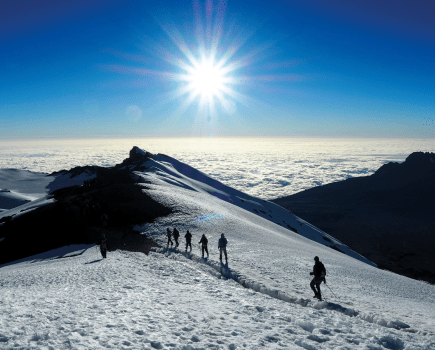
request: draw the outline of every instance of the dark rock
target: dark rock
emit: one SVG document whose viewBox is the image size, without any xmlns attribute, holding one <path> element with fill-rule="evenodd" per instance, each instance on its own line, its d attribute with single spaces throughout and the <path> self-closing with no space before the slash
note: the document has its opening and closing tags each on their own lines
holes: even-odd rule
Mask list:
<svg viewBox="0 0 435 350">
<path fill-rule="evenodd" d="M 152 222 L 157 218 L 169 215 L 173 210 L 154 200 L 142 191 L 142 186 L 136 184 L 132 171 L 145 160 L 152 156 L 150 153 L 132 152 L 130 157 L 123 162 L 132 165 L 122 170 L 119 165 L 107 168 L 99 167 L 93 167 L 96 177 L 85 186 L 73 186 L 62 188 L 51 192 L 54 202 L 27 212 L 11 220 L 12 216 L 1 218 L 0 237 L 6 238 L 0 245 L 0 264 L 5 263 L 70 244 L 95 243 L 101 234 L 102 228 L 101 216 L 104 212 L 108 217 L 108 226 L 103 230 L 109 242 L 109 250 L 122 249 L 147 253 L 151 247 L 157 245 L 153 241 L 139 234 L 132 229 L 134 225 Z M 88 167 L 79 167 L 63 172 L 72 174 L 80 172 Z"/>
</svg>

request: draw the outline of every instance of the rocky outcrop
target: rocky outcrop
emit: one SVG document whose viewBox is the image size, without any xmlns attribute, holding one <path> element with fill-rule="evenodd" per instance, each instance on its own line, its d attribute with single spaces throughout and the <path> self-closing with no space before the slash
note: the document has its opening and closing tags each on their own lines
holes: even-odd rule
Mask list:
<svg viewBox="0 0 435 350">
<path fill-rule="evenodd" d="M 0 237 L 4 238 L 0 245 L 0 264 L 36 254 L 70 244 L 95 243 L 100 237 L 101 233 L 105 234 L 109 241 L 109 250 L 125 249 L 147 253 L 151 247 L 157 245 L 149 239 L 139 234 L 132 229 L 135 225 L 152 222 L 157 218 L 166 216 L 172 213 L 172 209 L 156 201 L 142 191 L 143 187 L 137 184 L 132 173 L 136 166 L 140 166 L 153 155 L 136 147 L 130 153 L 130 157 L 123 162 L 124 168 L 119 165 L 112 167 L 93 167 L 96 177 L 82 186 L 78 185 L 61 188 L 55 191 L 51 192 L 54 202 L 30 211 L 14 218 L 10 216 L 0 220 Z M 87 171 L 90 167 L 76 167 L 64 173 L 76 174 L 81 171 Z M 102 214 L 106 214 L 108 218 L 108 226 L 103 230 L 101 220 Z"/>
<path fill-rule="evenodd" d="M 143 150 L 136 146 L 135 146 L 130 150 L 129 157 L 130 158 L 126 158 L 122 163 L 115 166 L 117 168 L 135 168 L 131 170 L 140 170 L 142 171 L 146 169 L 146 167 L 143 163 L 147 161 L 149 159 L 154 156 L 154 155 L 147 151 Z"/>
</svg>

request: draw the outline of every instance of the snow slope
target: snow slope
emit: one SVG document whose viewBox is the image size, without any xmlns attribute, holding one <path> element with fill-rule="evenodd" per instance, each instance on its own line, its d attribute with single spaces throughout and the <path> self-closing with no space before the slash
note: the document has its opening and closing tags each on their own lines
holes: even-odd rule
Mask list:
<svg viewBox="0 0 435 350">
<path fill-rule="evenodd" d="M 84 181 L 94 178 L 96 175 L 88 171 L 85 171 L 76 176 L 65 171 L 58 172 L 53 174 L 49 174 L 25 170 L 11 169 L 0 169 L 0 189 L 5 189 L 10 190 L 18 195 L 20 194 L 26 197 L 32 197 L 32 199 L 40 198 L 45 196 L 49 193 L 60 188 L 76 185 L 82 185 Z M 2 198 L 0 192 L 0 200 Z M 0 208 L 2 208 L 0 201 Z"/>
<path fill-rule="evenodd" d="M 72 174 L 65 171 L 52 174 L 33 172 L 27 170 L 9 169 L 0 169 L 0 219 L 7 216 L 11 216 L 15 219 L 26 212 L 36 208 L 53 202 L 49 193 L 61 188 L 77 185 L 82 185 L 84 181 L 92 179 L 96 177 L 95 173 L 85 171 L 77 175 Z"/>
<path fill-rule="evenodd" d="M 141 253 L 120 251 L 112 252 L 106 260 L 100 260 L 94 247 L 72 246 L 69 253 L 53 251 L 41 256 L 0 268 L 0 349 L 175 349 L 182 350 L 207 349 L 435 349 L 435 338 L 384 327 L 328 310 L 319 310 L 281 301 L 243 287 L 231 280 L 221 278 L 203 264 L 193 262 L 176 253 L 167 258 L 162 254 L 152 253 L 148 256 Z M 69 258 L 55 258 L 77 254 Z"/>
<path fill-rule="evenodd" d="M 164 156 L 154 156 L 145 163 L 148 169 L 134 173 L 143 190 L 158 201 L 172 207 L 174 213 L 153 223 L 136 226 L 137 230 L 164 245 L 166 227 L 177 227 L 181 234 L 179 248 L 183 248 L 185 230 L 189 229 L 193 236 L 194 254 L 182 254 L 177 250 L 166 250 L 146 256 L 141 253 L 118 251 L 109 253 L 107 260 L 100 260 L 94 247 L 84 248 L 71 247 L 70 255 L 81 254 L 69 258 L 53 259 L 65 255 L 65 250 L 0 267 L 0 348 L 81 349 L 115 348 L 120 349 L 233 349 L 237 348 L 342 349 L 435 349 L 435 287 L 378 269 L 374 265 L 339 242 L 275 204 L 252 197 L 228 187 L 185 164 Z M 322 283 L 322 291 L 328 303 L 314 301 L 309 285 L 314 255 L 326 265 L 327 281 L 334 294 Z M 223 231 L 228 239 L 229 268 L 222 269 L 218 262 L 217 241 Z M 209 239 L 210 259 L 199 259 L 197 243 L 204 232 Z M 237 282 L 224 276 L 237 276 Z M 330 249 L 330 245 L 346 253 Z M 50 199 L 40 198 L 41 204 Z M 20 212 L 20 206 L 12 210 Z"/>
<path fill-rule="evenodd" d="M 36 197 L 34 197 L 23 195 L 19 193 L 5 189 L 0 189 L 0 209 L 10 209 L 36 199 Z"/>
<path fill-rule="evenodd" d="M 337 298 L 323 285 L 324 296 L 348 308 L 354 309 L 363 318 L 386 324 L 397 319 L 410 325 L 414 329 L 435 333 L 435 288 L 431 285 L 378 269 L 367 260 L 334 240 L 324 233 L 275 204 L 252 197 L 230 188 L 184 164 L 172 158 L 156 155 L 145 164 L 150 168 L 144 172 L 134 172 L 143 183 L 144 190 L 155 199 L 174 208 L 174 213 L 153 224 L 146 224 L 136 229 L 164 244 L 166 227 L 177 226 L 183 238 L 186 228 L 194 235 L 193 242 L 198 242 L 202 233 L 206 233 L 209 239 L 209 250 L 213 261 L 218 259 L 217 242 L 221 233 L 225 233 L 229 243 L 228 249 L 230 266 L 241 274 L 261 283 L 264 289 L 278 291 L 294 298 L 304 299 L 303 303 L 312 303 L 312 292 L 309 285 L 314 256 L 318 255 L 327 268 L 327 281 Z M 326 246 L 323 237 L 330 238 L 346 255 Z M 287 224 L 297 229 L 298 233 L 286 228 Z"/>
</svg>

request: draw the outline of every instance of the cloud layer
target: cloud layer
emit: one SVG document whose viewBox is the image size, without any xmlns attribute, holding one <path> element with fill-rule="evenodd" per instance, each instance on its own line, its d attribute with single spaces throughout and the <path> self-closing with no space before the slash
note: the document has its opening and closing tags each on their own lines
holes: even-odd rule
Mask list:
<svg viewBox="0 0 435 350">
<path fill-rule="evenodd" d="M 407 139 L 315 139 L 293 138 L 173 138 L 169 139 L 159 138 L 143 139 L 54 140 L 36 141 L 17 141 L 0 143 L 0 168 L 14 168 L 49 173 L 63 169 L 86 165 L 111 166 L 128 157 L 129 150 L 135 145 L 153 153 L 161 153 L 171 156 L 196 168 L 226 184 L 251 195 L 266 199 L 270 199 L 290 195 L 309 188 L 353 177 L 370 175 L 386 162 L 393 161 L 402 162 L 413 151 L 435 151 L 435 140 Z"/>
</svg>

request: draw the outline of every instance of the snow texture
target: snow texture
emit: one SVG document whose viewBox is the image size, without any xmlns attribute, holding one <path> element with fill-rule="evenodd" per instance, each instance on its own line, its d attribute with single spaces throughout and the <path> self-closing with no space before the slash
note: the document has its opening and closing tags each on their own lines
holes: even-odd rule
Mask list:
<svg viewBox="0 0 435 350">
<path fill-rule="evenodd" d="M 190 260 L 179 254 L 166 255 L 154 253 L 148 255 L 122 251 L 111 252 L 106 260 L 101 260 L 95 247 L 82 247 L 72 246 L 69 250 L 70 258 L 55 259 L 65 256 L 65 249 L 0 268 L 0 349 L 7 349 L 240 349 L 435 349 L 435 337 L 388 328 L 326 309 L 318 310 L 282 301 L 241 286 L 232 280 L 215 274 L 207 265 Z"/>
</svg>

